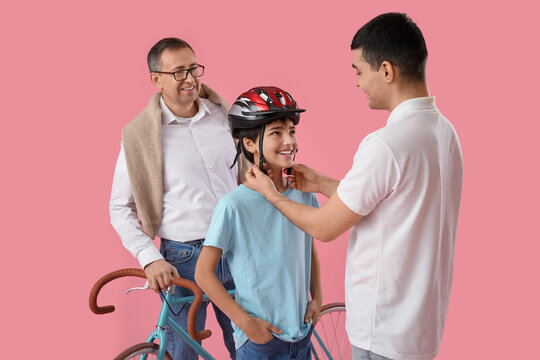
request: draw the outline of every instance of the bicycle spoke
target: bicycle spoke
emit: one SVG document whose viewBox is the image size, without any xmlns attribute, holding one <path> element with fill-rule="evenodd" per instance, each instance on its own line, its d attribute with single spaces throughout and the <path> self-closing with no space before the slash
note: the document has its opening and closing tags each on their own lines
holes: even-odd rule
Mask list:
<svg viewBox="0 0 540 360">
<path fill-rule="evenodd" d="M 346 340 L 347 340 L 346 330 L 344 328 L 344 332 L 342 335 L 341 344 L 340 348 L 346 352 L 343 355 L 343 359 L 351 351 L 351 347 L 350 346 L 344 347 L 346 346 L 345 341 Z"/>
<path fill-rule="evenodd" d="M 339 312 L 337 322 L 333 324 L 334 338 L 337 343 L 338 337 L 337 332 L 337 328 L 336 323 L 337 323 L 339 323 L 339 320 L 341 316 L 341 312 Z M 338 345 L 337 347 L 339 356 L 340 356 L 340 359 L 342 359 L 341 353 L 341 349 Z"/>
<path fill-rule="evenodd" d="M 345 305 L 339 304 L 325 310 L 321 315 L 321 319 L 316 327 L 320 340 L 314 343 L 317 355 L 320 359 L 345 360 L 351 360 L 351 350 L 347 335 L 345 328 L 345 320 L 346 314 L 344 306 Z M 323 346 L 328 351 L 328 355 L 323 349 Z"/>
<path fill-rule="evenodd" d="M 332 352 L 333 342 L 331 343 L 329 342 L 327 333 L 325 323 L 323 322 L 322 324 L 325 338 L 325 342 L 327 349 L 331 354 Z M 330 315 L 332 315 L 331 312 Z"/>
</svg>

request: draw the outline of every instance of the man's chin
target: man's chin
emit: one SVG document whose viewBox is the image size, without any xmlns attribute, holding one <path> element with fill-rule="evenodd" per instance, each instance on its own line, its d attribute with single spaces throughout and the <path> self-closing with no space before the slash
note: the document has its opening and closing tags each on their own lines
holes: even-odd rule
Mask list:
<svg viewBox="0 0 540 360">
<path fill-rule="evenodd" d="M 191 93 L 180 93 L 178 97 L 181 102 L 185 104 L 188 103 L 195 102 L 198 97 L 198 93 L 196 93 L 195 91 Z"/>
<path fill-rule="evenodd" d="M 370 109 L 376 110 L 380 110 L 384 108 L 375 103 L 371 101 L 370 101 L 368 105 Z"/>
</svg>

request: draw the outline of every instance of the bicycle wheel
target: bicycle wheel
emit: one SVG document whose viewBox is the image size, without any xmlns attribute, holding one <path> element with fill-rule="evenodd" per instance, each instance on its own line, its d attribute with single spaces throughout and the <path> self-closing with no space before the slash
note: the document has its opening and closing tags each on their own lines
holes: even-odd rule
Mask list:
<svg viewBox="0 0 540 360">
<path fill-rule="evenodd" d="M 323 306 L 320 315 L 320 319 L 315 328 L 319 339 L 312 335 L 312 347 L 313 359 L 318 360 L 349 360 L 352 358 L 351 347 L 345 328 L 346 311 L 344 303 L 331 303 Z M 328 350 L 328 354 L 324 349 Z"/>
<path fill-rule="evenodd" d="M 125 350 L 120 354 L 113 360 L 128 360 L 135 359 L 133 360 L 141 359 L 142 356 L 145 355 L 147 360 L 153 360 L 157 359 L 158 352 L 159 348 L 159 345 L 154 343 L 141 343 L 132 346 Z M 167 351 L 164 358 L 168 360 L 173 360 L 170 354 Z"/>
</svg>

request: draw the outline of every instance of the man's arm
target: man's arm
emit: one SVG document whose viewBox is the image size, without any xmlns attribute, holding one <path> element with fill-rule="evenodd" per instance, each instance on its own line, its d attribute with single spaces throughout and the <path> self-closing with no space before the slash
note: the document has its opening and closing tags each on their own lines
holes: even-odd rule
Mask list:
<svg viewBox="0 0 540 360">
<path fill-rule="evenodd" d="M 252 317 L 230 296 L 217 277 L 215 271 L 222 253 L 221 249 L 211 246 L 204 246 L 198 259 L 195 271 L 195 278 L 197 283 L 210 299 L 241 329 L 252 342 L 260 344 L 265 344 L 273 339 L 271 332 L 282 334 L 281 330 L 263 319 Z"/>
<path fill-rule="evenodd" d="M 313 243 L 312 243 L 311 262 L 311 269 L 310 286 L 311 300 L 308 304 L 308 306 L 304 320 L 307 324 L 311 318 L 314 327 L 319 320 L 319 316 L 322 304 L 322 288 L 320 274 L 320 264 L 314 241 Z"/>
<path fill-rule="evenodd" d="M 179 275 L 175 267 L 165 261 L 151 239 L 145 234 L 139 221 L 129 179 L 123 147 L 122 146 L 117 162 L 114 175 L 109 206 L 111 223 L 122 241 L 124 245 L 139 262 L 146 274 L 149 285 L 152 290 L 159 292 L 159 288 L 164 289 L 172 285 L 173 277 Z"/>
<path fill-rule="evenodd" d="M 260 193 L 292 222 L 302 230 L 318 240 L 325 242 L 332 241 L 351 227 L 364 217 L 354 212 L 346 205 L 341 200 L 335 190 L 325 204 L 319 208 L 315 208 L 310 206 L 294 202 L 279 192 L 278 192 L 270 178 L 259 170 L 255 165 L 246 174 L 246 186 Z"/>
</svg>

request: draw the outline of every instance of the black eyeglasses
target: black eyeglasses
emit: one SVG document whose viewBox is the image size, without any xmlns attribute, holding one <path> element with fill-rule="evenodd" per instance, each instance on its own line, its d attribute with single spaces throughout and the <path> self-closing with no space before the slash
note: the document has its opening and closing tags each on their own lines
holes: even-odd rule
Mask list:
<svg viewBox="0 0 540 360">
<path fill-rule="evenodd" d="M 201 77 L 204 73 L 204 69 L 206 68 L 202 65 L 196 65 L 198 66 L 192 68 L 179 70 L 174 72 L 154 71 L 152 72 L 163 74 L 172 74 L 174 77 L 176 81 L 181 81 L 187 79 L 188 75 L 189 74 L 190 74 L 194 77 Z"/>
</svg>

